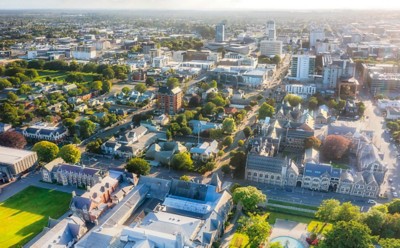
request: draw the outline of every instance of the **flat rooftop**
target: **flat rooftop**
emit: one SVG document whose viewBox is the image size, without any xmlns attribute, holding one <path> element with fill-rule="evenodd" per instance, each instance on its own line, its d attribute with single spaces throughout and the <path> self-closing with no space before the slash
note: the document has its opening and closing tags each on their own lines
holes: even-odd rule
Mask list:
<svg viewBox="0 0 400 248">
<path fill-rule="evenodd" d="M 25 150 L 9 148 L 7 147 L 0 146 L 0 164 L 7 164 L 12 165 L 22 160 L 26 157 L 30 155 L 34 154 L 34 152 Z"/>
</svg>

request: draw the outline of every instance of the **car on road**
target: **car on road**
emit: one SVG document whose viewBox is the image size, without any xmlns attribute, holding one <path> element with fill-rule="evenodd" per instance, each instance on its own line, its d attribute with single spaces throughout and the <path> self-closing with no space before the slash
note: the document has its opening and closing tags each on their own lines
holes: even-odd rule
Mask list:
<svg viewBox="0 0 400 248">
<path fill-rule="evenodd" d="M 390 177 L 388 181 L 391 183 L 393 182 L 393 179 L 391 178 Z"/>
<path fill-rule="evenodd" d="M 394 198 L 395 196 L 397 199 L 398 195 L 397 192 L 393 192 L 392 194 Z"/>
<path fill-rule="evenodd" d="M 391 191 L 394 192 L 396 191 L 396 188 L 395 187 L 391 187 Z"/>
<path fill-rule="evenodd" d="M 377 203 L 375 200 L 369 199 L 368 202 L 370 204 L 376 205 Z"/>
</svg>

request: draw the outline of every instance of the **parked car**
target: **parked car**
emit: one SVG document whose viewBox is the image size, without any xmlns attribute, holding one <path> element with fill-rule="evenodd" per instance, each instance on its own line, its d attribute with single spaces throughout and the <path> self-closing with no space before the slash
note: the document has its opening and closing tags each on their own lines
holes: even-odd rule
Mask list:
<svg viewBox="0 0 400 248">
<path fill-rule="evenodd" d="M 398 195 L 397 192 L 393 192 L 392 194 L 394 198 L 395 196 L 397 199 Z"/>
<path fill-rule="evenodd" d="M 391 187 L 391 191 L 393 192 L 397 189 L 395 187 Z"/>
<path fill-rule="evenodd" d="M 393 182 L 393 179 L 391 178 L 390 177 L 388 181 L 391 183 Z"/>
<path fill-rule="evenodd" d="M 375 200 L 369 199 L 368 202 L 370 204 L 376 205 L 377 203 Z"/>
</svg>

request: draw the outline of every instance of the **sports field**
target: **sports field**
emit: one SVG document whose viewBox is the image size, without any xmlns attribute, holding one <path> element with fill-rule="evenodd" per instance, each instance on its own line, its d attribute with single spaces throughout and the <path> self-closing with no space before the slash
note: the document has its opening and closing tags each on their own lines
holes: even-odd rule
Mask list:
<svg viewBox="0 0 400 248">
<path fill-rule="evenodd" d="M 49 217 L 56 219 L 63 215 L 68 209 L 71 198 L 71 194 L 30 186 L 0 204 L 0 247 L 21 247 L 36 235 L 41 232 L 48 222 Z"/>
</svg>

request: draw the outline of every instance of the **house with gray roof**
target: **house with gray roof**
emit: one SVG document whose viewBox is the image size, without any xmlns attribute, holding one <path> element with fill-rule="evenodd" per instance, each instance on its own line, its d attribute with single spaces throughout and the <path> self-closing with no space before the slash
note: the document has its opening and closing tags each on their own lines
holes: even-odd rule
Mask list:
<svg viewBox="0 0 400 248">
<path fill-rule="evenodd" d="M 214 129 L 222 129 L 222 124 L 196 120 L 192 120 L 188 122 L 189 125 L 192 129 L 192 133 L 197 135 L 200 131 L 200 133 L 207 130 Z"/>
<path fill-rule="evenodd" d="M 190 149 L 190 153 L 193 159 L 196 160 L 200 160 L 204 162 L 206 162 L 213 158 L 215 158 L 219 150 L 218 147 L 218 142 L 215 140 L 211 142 L 203 142 L 202 144 L 198 144 L 197 146 Z"/>
<path fill-rule="evenodd" d="M 161 143 L 151 145 L 149 149 L 147 150 L 145 155 L 147 159 L 151 159 L 165 165 L 169 165 L 171 161 L 174 154 L 183 152 L 187 151 L 186 147 L 181 144 L 180 142 L 173 141 L 171 142 L 159 142 Z"/>
<path fill-rule="evenodd" d="M 62 125 L 54 126 L 50 125 L 47 123 L 40 123 L 33 125 L 23 129 L 22 133 L 27 139 L 40 140 L 45 140 L 49 141 L 56 142 L 56 143 L 62 141 L 68 134 L 68 129 L 66 128 Z"/>
</svg>

